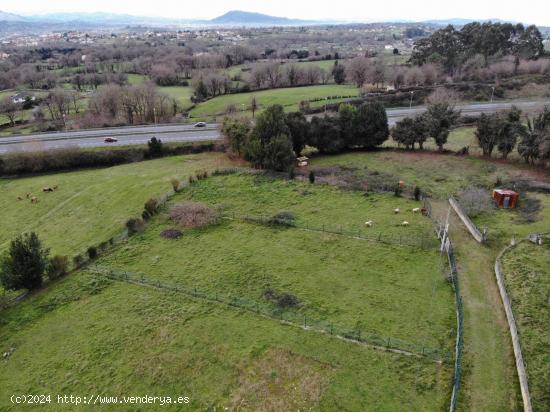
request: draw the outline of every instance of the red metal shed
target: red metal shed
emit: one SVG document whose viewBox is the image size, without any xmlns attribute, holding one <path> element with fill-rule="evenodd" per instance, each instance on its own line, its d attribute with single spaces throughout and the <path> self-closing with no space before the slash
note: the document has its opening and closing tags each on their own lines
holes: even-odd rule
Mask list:
<svg viewBox="0 0 550 412">
<path fill-rule="evenodd" d="M 512 190 L 502 189 L 494 189 L 492 196 L 496 203 L 498 207 L 505 208 L 515 208 L 520 194 Z"/>
</svg>

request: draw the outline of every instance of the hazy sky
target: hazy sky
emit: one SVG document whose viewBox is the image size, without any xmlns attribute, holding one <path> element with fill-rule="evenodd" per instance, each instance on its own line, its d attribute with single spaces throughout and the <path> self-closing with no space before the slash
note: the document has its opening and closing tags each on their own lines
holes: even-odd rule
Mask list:
<svg viewBox="0 0 550 412">
<path fill-rule="evenodd" d="M 159 16 L 183 18 L 212 18 L 231 10 L 254 11 L 279 16 L 307 19 L 345 19 L 358 21 L 415 20 L 453 18 L 457 17 L 479 19 L 495 18 L 550 26 L 550 8 L 548 0 L 526 0 L 522 1 L 500 0 L 395 0 L 386 2 L 382 1 L 354 0 L 278 0 L 272 1 L 250 0 L 151 0 L 0 0 L 0 11 L 24 14 L 38 14 L 50 12 L 108 12 L 138 15 Z"/>
</svg>

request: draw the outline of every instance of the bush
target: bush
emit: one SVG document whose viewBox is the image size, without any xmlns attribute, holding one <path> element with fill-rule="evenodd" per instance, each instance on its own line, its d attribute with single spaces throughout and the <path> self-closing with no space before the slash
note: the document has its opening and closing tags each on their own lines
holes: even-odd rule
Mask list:
<svg viewBox="0 0 550 412">
<path fill-rule="evenodd" d="M 278 225 L 289 226 L 293 225 L 293 223 L 295 219 L 295 217 L 293 213 L 288 211 L 281 211 L 271 217 L 268 221 L 269 224 Z"/>
<path fill-rule="evenodd" d="M 495 205 L 493 200 L 488 191 L 482 188 L 476 187 L 470 187 L 465 190 L 459 195 L 459 202 L 462 207 L 468 216 L 473 217 L 485 212 L 489 212 L 494 209 Z"/>
<path fill-rule="evenodd" d="M 278 306 L 282 308 L 294 307 L 299 306 L 300 303 L 297 297 L 290 293 L 285 292 L 281 293 L 277 293 L 276 291 L 271 288 L 265 288 L 263 295 L 266 300 L 273 302 Z"/>
<path fill-rule="evenodd" d="M 46 274 L 50 281 L 57 279 L 68 274 L 69 266 L 69 258 L 66 256 L 56 255 L 50 258 L 46 269 Z"/>
<path fill-rule="evenodd" d="M 16 175 L 80 169 L 91 167 L 107 167 L 127 163 L 142 161 L 148 157 L 148 150 L 141 147 L 126 149 L 95 150 L 75 149 L 67 149 L 38 152 L 28 152 L 5 155 L 0 158 L 0 174 L 7 175 Z M 214 143 L 194 144 L 184 143 L 163 148 L 163 155 L 178 155 L 218 150 L 223 149 Z"/>
<path fill-rule="evenodd" d="M 157 213 L 159 208 L 159 204 L 158 200 L 154 198 L 150 198 L 144 205 L 144 210 L 142 214 L 142 219 L 146 220 L 151 217 Z"/>
<path fill-rule="evenodd" d="M 76 269 L 77 269 L 83 266 L 84 262 L 85 261 L 83 256 L 79 254 L 73 257 L 73 263 Z"/>
<path fill-rule="evenodd" d="M 397 197 L 401 197 L 403 190 L 400 184 L 398 182 L 395 186 L 394 191 L 394 195 Z"/>
<path fill-rule="evenodd" d="M 309 173 L 309 181 L 312 185 L 315 181 L 315 174 L 313 170 L 312 169 Z"/>
<path fill-rule="evenodd" d="M 43 279 L 43 275 L 47 266 L 49 250 L 44 248 L 36 233 L 33 232 L 17 236 L 11 243 L 9 249 L 0 262 L 0 282 L 5 289 L 10 290 L 26 289 L 31 290 L 37 289 L 41 287 Z"/>
<path fill-rule="evenodd" d="M 94 260 L 97 256 L 97 248 L 93 246 L 92 246 L 87 249 L 87 253 L 90 260 Z"/>
<path fill-rule="evenodd" d="M 174 228 L 170 228 L 162 231 L 161 230 L 160 236 L 164 238 L 171 239 L 173 239 L 181 237 L 183 235 L 182 231 L 179 230 Z"/>
<path fill-rule="evenodd" d="M 130 218 L 126 223 L 126 227 L 128 231 L 128 235 L 130 236 L 134 234 L 142 232 L 144 228 L 144 222 L 142 219 L 134 218 Z"/>
<path fill-rule="evenodd" d="M 198 228 L 207 226 L 216 222 L 218 218 L 217 213 L 203 203 L 191 202 L 186 202 L 175 205 L 170 211 L 170 218 L 180 226 L 188 228 Z"/>
<path fill-rule="evenodd" d="M 174 191 L 174 192 L 178 192 L 179 191 L 180 181 L 178 179 L 174 178 L 173 177 L 170 181 L 171 184 Z"/>
<path fill-rule="evenodd" d="M 414 194 L 414 199 L 417 201 L 421 200 L 421 196 L 422 194 L 421 189 L 417 186 L 415 186 L 413 196 Z"/>
<path fill-rule="evenodd" d="M 152 137 L 147 143 L 148 147 L 148 156 L 151 158 L 155 158 L 162 157 L 163 155 L 163 145 L 161 139 L 157 139 L 156 137 Z"/>
</svg>

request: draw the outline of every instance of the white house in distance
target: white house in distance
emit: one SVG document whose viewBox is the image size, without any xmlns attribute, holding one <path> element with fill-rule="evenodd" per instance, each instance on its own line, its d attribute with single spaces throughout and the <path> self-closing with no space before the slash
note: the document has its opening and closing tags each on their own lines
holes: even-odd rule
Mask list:
<svg viewBox="0 0 550 412">
<path fill-rule="evenodd" d="M 27 92 L 19 92 L 11 97 L 13 103 L 18 104 L 24 103 L 26 100 L 35 101 L 37 97 Z"/>
</svg>

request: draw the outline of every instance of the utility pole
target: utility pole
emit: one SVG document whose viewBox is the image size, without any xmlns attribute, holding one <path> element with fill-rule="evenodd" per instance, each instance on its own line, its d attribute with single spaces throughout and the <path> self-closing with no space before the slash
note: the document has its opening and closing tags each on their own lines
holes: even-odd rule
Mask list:
<svg viewBox="0 0 550 412">
<path fill-rule="evenodd" d="M 412 106 L 412 103 L 413 99 L 414 91 L 411 91 L 410 94 L 410 103 L 409 107 L 411 110 Z"/>
</svg>

